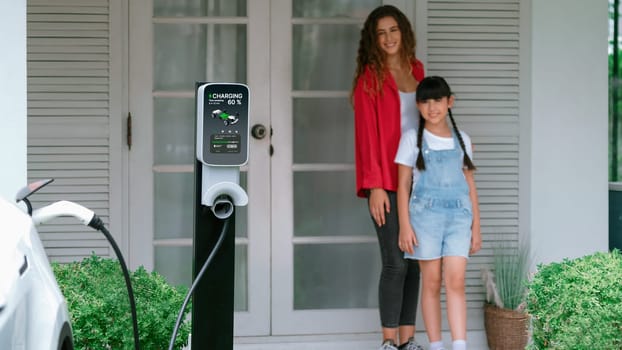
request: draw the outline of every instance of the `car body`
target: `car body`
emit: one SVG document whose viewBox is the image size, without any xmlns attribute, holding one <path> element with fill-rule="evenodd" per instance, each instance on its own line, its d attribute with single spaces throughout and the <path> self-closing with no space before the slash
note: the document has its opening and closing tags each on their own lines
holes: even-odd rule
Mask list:
<svg viewBox="0 0 622 350">
<path fill-rule="evenodd" d="M 73 350 L 73 339 L 69 313 L 66 302 L 58 285 L 36 228 L 31 217 L 19 206 L 0 198 L 0 349 L 23 350 Z"/>
</svg>

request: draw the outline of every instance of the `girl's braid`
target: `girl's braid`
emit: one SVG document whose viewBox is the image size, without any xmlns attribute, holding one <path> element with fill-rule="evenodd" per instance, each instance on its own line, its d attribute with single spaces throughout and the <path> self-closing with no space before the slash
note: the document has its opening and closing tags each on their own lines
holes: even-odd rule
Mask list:
<svg viewBox="0 0 622 350">
<path fill-rule="evenodd" d="M 463 157 L 463 164 L 470 170 L 475 170 L 476 168 L 467 153 L 463 139 L 461 134 L 459 131 L 452 114 L 451 109 L 449 107 L 448 111 L 451 122 L 455 133 L 458 139 L 460 145 L 463 151 L 464 156 Z"/>
<path fill-rule="evenodd" d="M 421 171 L 425 170 L 425 164 L 424 159 L 422 154 L 423 152 L 422 146 L 423 132 L 425 124 L 425 120 L 420 113 L 419 116 L 419 125 L 417 133 L 417 147 L 419 151 L 418 154 L 416 161 L 416 166 L 419 171 Z"/>
</svg>

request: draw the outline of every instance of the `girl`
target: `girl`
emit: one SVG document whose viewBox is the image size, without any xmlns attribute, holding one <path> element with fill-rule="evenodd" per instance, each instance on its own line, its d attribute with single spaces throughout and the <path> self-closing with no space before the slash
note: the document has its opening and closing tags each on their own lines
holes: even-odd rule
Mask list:
<svg viewBox="0 0 622 350">
<path fill-rule="evenodd" d="M 441 280 L 444 276 L 447 300 L 447 316 L 453 342 L 453 350 L 466 350 L 466 314 L 465 275 L 468 256 L 481 250 L 481 238 L 478 199 L 473 174 L 475 167 L 472 162 L 472 148 L 470 139 L 467 134 L 458 130 L 451 111 L 455 99 L 446 81 L 440 77 L 426 77 L 419 83 L 416 93 L 417 106 L 420 112 L 418 129 L 409 131 L 402 135 L 396 158 L 398 164 L 398 216 L 400 220 L 399 246 L 407 259 L 419 260 L 422 278 L 422 311 L 431 350 L 444 349 L 441 337 L 441 315 L 440 296 Z M 452 126 L 448 125 L 447 114 Z"/>
<path fill-rule="evenodd" d="M 423 66 L 415 57 L 415 40 L 413 30 L 406 16 L 394 6 L 387 5 L 376 8 L 369 14 L 361 31 L 352 96 L 355 119 L 355 145 L 357 196 L 368 198 L 369 211 L 376 230 L 380 246 L 382 265 L 379 287 L 379 307 L 383 338 L 382 350 L 397 350 L 396 344 L 402 343 L 401 349 L 415 350 L 422 349 L 414 342 L 415 322 L 419 285 L 419 269 L 416 261 L 404 259 L 398 245 L 398 225 L 396 196 L 397 184 L 397 166 L 394 161 L 401 133 L 415 127 L 416 118 L 414 94 L 418 83 L 424 77 Z"/>
</svg>

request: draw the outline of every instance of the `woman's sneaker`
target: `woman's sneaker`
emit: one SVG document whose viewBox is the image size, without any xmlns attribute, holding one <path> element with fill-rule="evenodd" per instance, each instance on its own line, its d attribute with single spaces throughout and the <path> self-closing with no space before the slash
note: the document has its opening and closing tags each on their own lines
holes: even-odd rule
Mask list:
<svg viewBox="0 0 622 350">
<path fill-rule="evenodd" d="M 380 350 L 398 350 L 398 348 L 392 340 L 388 339 L 384 341 L 379 349 Z"/>
<path fill-rule="evenodd" d="M 414 337 L 410 337 L 412 338 L 409 338 L 408 342 L 404 344 L 399 347 L 399 350 L 424 350 L 424 348 L 415 341 Z"/>
</svg>

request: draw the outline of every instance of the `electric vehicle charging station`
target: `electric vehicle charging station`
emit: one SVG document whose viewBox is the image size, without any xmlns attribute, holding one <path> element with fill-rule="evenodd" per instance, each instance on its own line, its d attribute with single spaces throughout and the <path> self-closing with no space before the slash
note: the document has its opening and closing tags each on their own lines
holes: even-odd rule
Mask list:
<svg viewBox="0 0 622 350">
<path fill-rule="evenodd" d="M 234 282 L 235 242 L 235 206 L 245 206 L 248 202 L 248 196 L 239 184 L 240 167 L 248 162 L 249 134 L 249 90 L 246 85 L 237 83 L 196 83 L 196 146 L 194 208 L 193 259 L 193 279 L 197 280 L 192 300 L 192 329 L 191 348 L 196 349 L 225 350 L 233 350 Z M 212 251 L 215 255 L 208 257 Z"/>
</svg>

